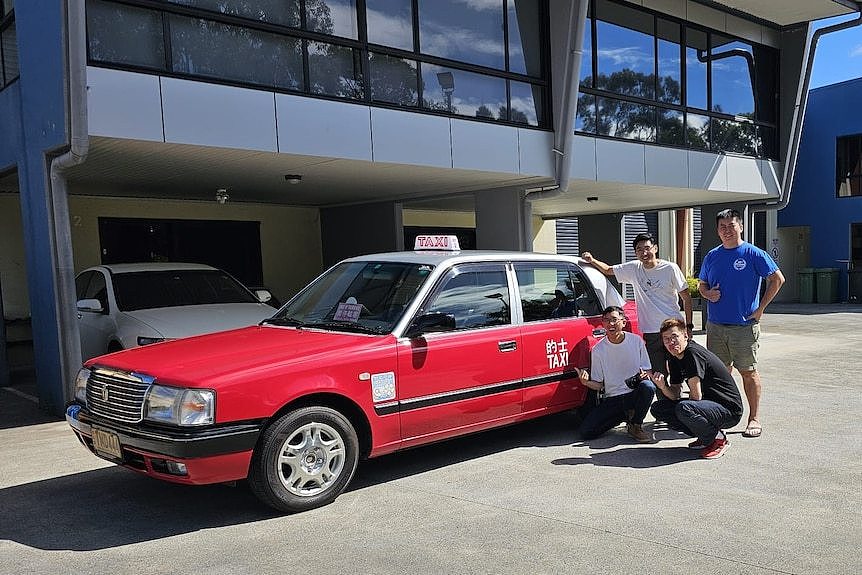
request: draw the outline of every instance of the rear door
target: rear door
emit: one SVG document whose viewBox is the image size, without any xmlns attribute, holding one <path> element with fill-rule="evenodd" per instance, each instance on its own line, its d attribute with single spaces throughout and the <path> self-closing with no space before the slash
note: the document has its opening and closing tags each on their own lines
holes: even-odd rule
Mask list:
<svg viewBox="0 0 862 575">
<path fill-rule="evenodd" d="M 521 411 L 522 390 L 521 383 L 522 356 L 519 328 L 513 324 L 511 303 L 513 287 L 509 285 L 505 262 L 457 265 L 444 276 L 418 313 L 437 312 L 452 314 L 456 328 L 452 331 L 400 339 L 398 351 L 399 400 L 401 412 L 402 434 L 405 445 L 421 443 L 483 428 L 517 418 Z"/>
<path fill-rule="evenodd" d="M 579 382 L 576 367 L 588 369 L 590 362 L 590 350 L 600 332 L 593 333 L 600 324 L 600 304 L 593 287 L 583 272 L 574 264 L 554 261 L 542 262 L 531 261 L 514 263 L 518 286 L 517 291 L 523 314 L 522 334 L 525 388 L 524 395 L 524 413 L 536 412 L 564 405 L 582 405 L 586 395 L 586 388 Z"/>
</svg>

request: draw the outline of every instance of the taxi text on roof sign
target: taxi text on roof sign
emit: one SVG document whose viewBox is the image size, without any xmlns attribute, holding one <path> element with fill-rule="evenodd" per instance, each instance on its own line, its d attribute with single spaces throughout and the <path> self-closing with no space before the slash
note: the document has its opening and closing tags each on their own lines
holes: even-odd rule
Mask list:
<svg viewBox="0 0 862 575">
<path fill-rule="evenodd" d="M 420 235 L 415 238 L 414 251 L 427 250 L 450 251 L 460 251 L 459 241 L 456 235 Z"/>
</svg>

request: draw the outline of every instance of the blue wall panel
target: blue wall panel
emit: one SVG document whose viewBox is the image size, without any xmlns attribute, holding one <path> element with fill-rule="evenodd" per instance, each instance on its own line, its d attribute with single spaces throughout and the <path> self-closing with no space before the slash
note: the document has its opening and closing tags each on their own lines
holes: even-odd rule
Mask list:
<svg viewBox="0 0 862 575">
<path fill-rule="evenodd" d="M 859 112 L 859 104 L 862 100 L 862 78 L 816 89 L 810 92 L 794 182 L 788 207 L 778 213 L 778 227 L 795 226 L 811 226 L 810 265 L 814 267 L 834 267 L 842 270 L 839 286 L 840 297 L 846 297 L 846 267 L 837 261 L 849 258 L 850 223 L 862 223 L 862 197 L 837 198 L 836 193 L 836 145 L 838 137 L 862 133 L 862 116 Z"/>
</svg>

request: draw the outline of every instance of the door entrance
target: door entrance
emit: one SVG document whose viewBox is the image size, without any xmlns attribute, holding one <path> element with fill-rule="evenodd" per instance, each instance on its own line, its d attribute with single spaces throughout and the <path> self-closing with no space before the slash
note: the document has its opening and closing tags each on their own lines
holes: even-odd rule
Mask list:
<svg viewBox="0 0 862 575">
<path fill-rule="evenodd" d="M 262 286 L 263 280 L 259 222 L 130 218 L 105 218 L 99 217 L 99 229 L 102 263 L 167 262 L 202 263 L 223 269 L 248 286 Z"/>
</svg>

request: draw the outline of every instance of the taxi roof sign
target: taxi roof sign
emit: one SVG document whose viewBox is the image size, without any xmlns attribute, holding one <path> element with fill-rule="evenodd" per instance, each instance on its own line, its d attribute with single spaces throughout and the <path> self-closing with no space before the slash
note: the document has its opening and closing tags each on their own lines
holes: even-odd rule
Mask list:
<svg viewBox="0 0 862 575">
<path fill-rule="evenodd" d="M 437 251 L 460 251 L 460 246 L 457 236 L 453 235 L 419 235 L 415 237 L 414 251 L 432 250 Z"/>
</svg>

